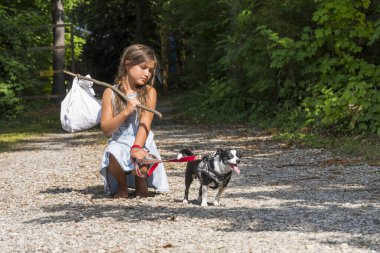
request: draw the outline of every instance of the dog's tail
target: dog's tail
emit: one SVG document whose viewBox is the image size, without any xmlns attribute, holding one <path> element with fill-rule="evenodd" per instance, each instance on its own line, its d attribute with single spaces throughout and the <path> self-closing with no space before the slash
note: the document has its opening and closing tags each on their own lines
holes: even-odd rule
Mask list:
<svg viewBox="0 0 380 253">
<path fill-rule="evenodd" d="M 179 154 L 177 156 L 178 159 L 188 156 L 193 156 L 194 154 L 191 149 L 187 148 L 180 150 Z"/>
</svg>

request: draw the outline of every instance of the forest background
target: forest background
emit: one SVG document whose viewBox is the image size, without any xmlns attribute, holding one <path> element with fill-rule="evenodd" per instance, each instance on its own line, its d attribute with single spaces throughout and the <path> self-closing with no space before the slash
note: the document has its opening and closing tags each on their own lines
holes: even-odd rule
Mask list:
<svg viewBox="0 0 380 253">
<path fill-rule="evenodd" d="M 70 29 L 74 29 L 74 49 L 66 47 L 66 67 L 80 74 L 90 74 L 95 79 L 112 83 L 123 48 L 133 43 L 144 43 L 154 48 L 160 59 L 160 73 L 157 77 L 157 89 L 176 95 L 177 106 L 196 122 L 208 122 L 241 123 L 278 131 L 288 138 L 312 138 L 314 143 L 323 137 L 346 137 L 350 139 L 373 140 L 377 148 L 380 131 L 380 1 L 360 0 L 296 0 L 292 1 L 266 0 L 249 1 L 245 0 L 108 0 L 64 0 L 65 22 L 74 25 L 66 28 L 66 45 L 70 45 Z M 57 115 L 48 118 L 46 111 L 48 100 L 27 99 L 52 94 L 52 51 L 39 51 L 32 48 L 52 45 L 52 30 L 42 26 L 52 24 L 52 1 L 0 0 L 0 119 L 4 133 L 19 127 L 29 132 L 35 126 L 45 122 L 44 129 L 57 126 Z M 67 78 L 67 91 L 70 87 L 70 78 Z"/>
</svg>

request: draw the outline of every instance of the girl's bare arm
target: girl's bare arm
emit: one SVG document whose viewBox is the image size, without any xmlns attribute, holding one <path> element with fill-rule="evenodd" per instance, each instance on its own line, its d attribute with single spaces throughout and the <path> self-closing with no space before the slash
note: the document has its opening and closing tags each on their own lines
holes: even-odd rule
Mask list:
<svg viewBox="0 0 380 253">
<path fill-rule="evenodd" d="M 139 125 L 138 130 L 134 144 L 141 145 L 139 146 L 144 146 L 148 135 L 150 130 L 154 115 L 153 113 L 143 110 L 141 116 Z M 146 106 L 152 109 L 156 108 L 157 97 L 157 93 L 154 87 L 148 86 L 149 90 L 148 93 L 148 97 Z M 135 149 L 133 149 L 132 156 L 136 158 L 140 159 L 144 158 L 145 154 L 145 152 L 141 150 Z"/>
<path fill-rule="evenodd" d="M 113 91 L 109 88 L 108 88 L 104 91 L 102 101 L 101 128 L 103 132 L 106 136 L 111 136 L 120 126 L 128 117 L 134 111 L 136 104 L 139 104 L 138 100 L 134 99 L 131 99 L 127 104 L 126 108 L 118 114 L 114 116 L 113 113 L 112 99 L 112 95 Z"/>
</svg>

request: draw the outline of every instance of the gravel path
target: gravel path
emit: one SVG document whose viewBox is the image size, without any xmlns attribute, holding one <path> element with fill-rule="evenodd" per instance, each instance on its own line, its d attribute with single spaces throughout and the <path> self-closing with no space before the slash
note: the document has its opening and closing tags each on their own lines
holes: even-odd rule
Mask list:
<svg viewBox="0 0 380 253">
<path fill-rule="evenodd" d="M 185 206 L 182 202 L 184 183 L 184 164 L 166 163 L 171 191 L 165 194 L 157 194 L 153 197 L 142 199 L 132 198 L 124 200 L 115 200 L 104 195 L 102 183 L 98 173 L 101 155 L 107 143 L 99 129 L 74 134 L 64 133 L 47 134 L 25 141 L 10 152 L 0 153 L 0 201 L 0 252 L 330 252 L 380 252 L 380 168 L 338 157 L 327 150 L 301 148 L 272 141 L 271 136 L 245 126 L 200 126 L 178 119 L 168 103 L 162 103 L 158 109 L 165 115 L 163 120 L 155 119 L 153 128 L 157 144 L 164 158 L 173 158 L 181 148 L 192 146 L 198 154 L 212 153 L 219 147 L 237 147 L 244 151 L 244 156 L 240 175 L 235 174 L 221 200 L 222 206 L 212 206 L 215 191 L 210 192 L 209 207 L 200 207 L 195 201 L 198 183 L 193 183 L 190 194 L 191 203 Z"/>
</svg>

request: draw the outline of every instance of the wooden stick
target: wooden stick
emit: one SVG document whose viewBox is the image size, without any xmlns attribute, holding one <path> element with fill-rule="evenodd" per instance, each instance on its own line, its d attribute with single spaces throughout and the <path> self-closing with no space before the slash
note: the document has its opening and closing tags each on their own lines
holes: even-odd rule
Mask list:
<svg viewBox="0 0 380 253">
<path fill-rule="evenodd" d="M 118 94 L 119 96 L 123 98 L 126 103 L 129 99 L 119 90 L 115 87 L 111 85 L 94 79 L 77 74 L 71 72 L 66 70 L 63 70 L 63 72 L 72 76 L 78 77 L 78 78 L 90 81 L 96 84 L 110 88 Z M 159 117 L 160 118 L 162 118 L 162 114 L 159 112 L 153 109 L 146 107 L 142 105 L 139 104 L 135 106 L 153 113 Z"/>
</svg>

